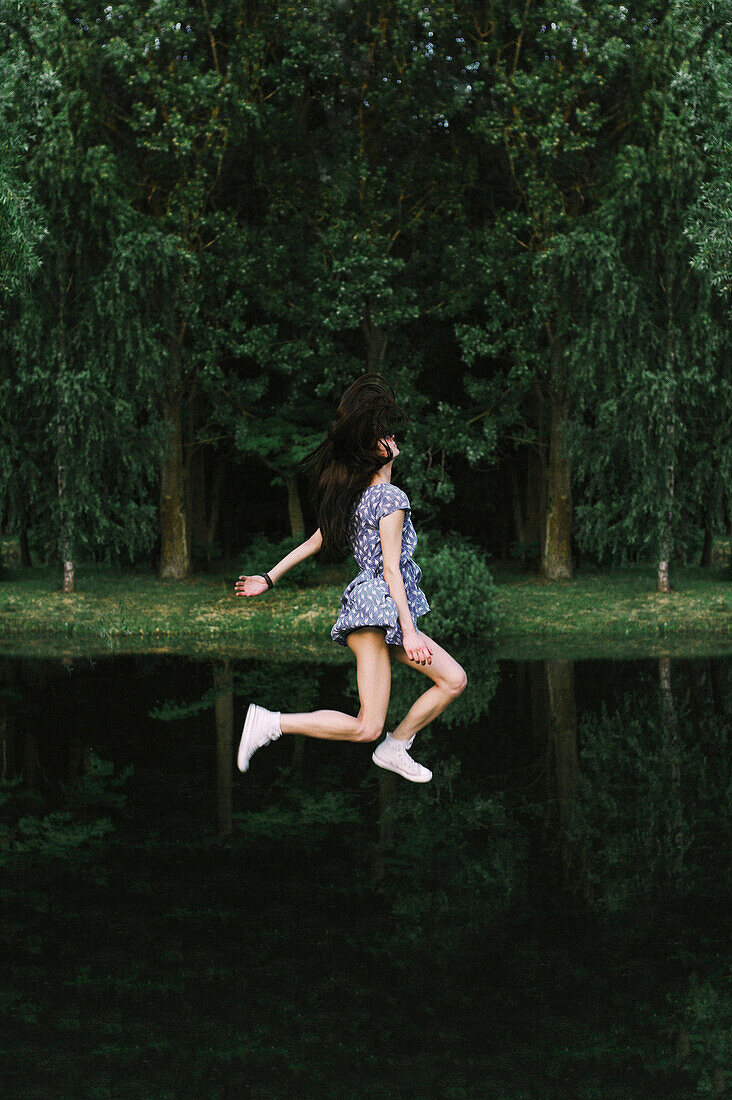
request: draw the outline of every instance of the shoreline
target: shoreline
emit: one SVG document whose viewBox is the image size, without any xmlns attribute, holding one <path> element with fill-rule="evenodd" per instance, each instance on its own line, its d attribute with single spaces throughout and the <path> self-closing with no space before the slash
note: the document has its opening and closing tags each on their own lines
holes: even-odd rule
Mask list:
<svg viewBox="0 0 732 1100">
<path fill-rule="evenodd" d="M 0 584 L 0 654 L 45 647 L 54 651 L 133 652 L 209 652 L 225 655 L 257 656 L 265 648 L 274 659 L 316 659 L 332 663 L 353 658 L 349 649 L 333 644 L 329 631 L 337 616 L 341 593 L 351 574 L 350 567 L 336 580 L 301 588 L 292 581 L 249 601 L 233 596 L 233 574 L 208 574 L 177 582 L 165 582 L 150 574 L 129 574 L 103 566 L 80 567 L 77 593 L 67 596 L 54 589 L 59 580 L 54 569 L 9 570 Z M 700 650 L 708 654 L 732 652 L 732 588 L 724 565 L 677 567 L 672 575 L 673 591 L 667 595 L 653 592 L 654 567 L 647 565 L 579 574 L 571 581 L 550 582 L 532 574 L 493 567 L 498 596 L 496 615 L 498 634 L 485 648 L 499 657 L 524 651 L 539 654 L 573 652 L 599 656 L 643 651 L 653 654 Z M 448 649 L 460 649 L 460 639 L 452 643 L 430 627 L 431 613 L 418 620 L 417 626 Z"/>
</svg>

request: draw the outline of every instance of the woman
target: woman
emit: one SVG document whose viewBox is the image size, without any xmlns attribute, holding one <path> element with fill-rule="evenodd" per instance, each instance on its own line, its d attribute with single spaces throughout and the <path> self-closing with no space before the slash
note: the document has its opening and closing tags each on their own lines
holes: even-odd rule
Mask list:
<svg viewBox="0 0 732 1100">
<path fill-rule="evenodd" d="M 326 439 L 306 462 L 315 471 L 318 529 L 311 537 L 286 556 L 266 575 L 240 577 L 234 588 L 237 596 L 253 597 L 267 591 L 287 570 L 322 549 L 339 551 L 349 544 L 362 571 L 348 584 L 341 599 L 340 614 L 330 633 L 335 643 L 349 646 L 356 658 L 360 710 L 356 717 L 333 709 L 294 714 L 271 711 L 252 703 L 248 708 L 238 754 L 238 769 L 246 771 L 253 752 L 283 734 L 295 733 L 318 738 L 374 742 L 382 735 L 391 689 L 391 659 L 397 660 L 429 677 L 434 683 L 419 697 L 393 731 L 389 731 L 371 756 L 375 764 L 414 782 L 428 782 L 433 774 L 408 754 L 417 732 L 430 723 L 468 684 L 464 669 L 448 652 L 417 628 L 417 618 L 431 609 L 419 585 L 421 571 L 411 556 L 417 542 L 407 495 L 392 483 L 392 466 L 399 452 L 393 428 L 409 420 L 394 398 L 393 391 L 379 374 L 367 373 L 356 379 L 344 393 Z"/>
</svg>

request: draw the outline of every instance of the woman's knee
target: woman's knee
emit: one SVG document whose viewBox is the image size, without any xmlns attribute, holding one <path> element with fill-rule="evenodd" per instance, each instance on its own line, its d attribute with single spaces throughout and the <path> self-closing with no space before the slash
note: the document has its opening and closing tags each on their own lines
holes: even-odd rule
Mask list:
<svg viewBox="0 0 732 1100">
<path fill-rule="evenodd" d="M 362 718 L 358 720 L 355 735 L 353 739 L 359 742 L 372 742 L 378 740 L 383 730 L 384 721 L 378 722 L 373 719 L 364 719 Z"/>
<path fill-rule="evenodd" d="M 468 680 L 466 672 L 459 664 L 444 684 L 445 689 L 452 698 L 456 698 L 465 690 Z"/>
</svg>

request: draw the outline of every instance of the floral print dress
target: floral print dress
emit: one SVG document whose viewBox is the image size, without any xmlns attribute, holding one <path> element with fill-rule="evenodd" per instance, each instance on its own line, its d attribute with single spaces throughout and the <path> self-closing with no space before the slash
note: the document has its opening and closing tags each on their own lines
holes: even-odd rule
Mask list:
<svg viewBox="0 0 732 1100">
<path fill-rule="evenodd" d="M 403 526 L 400 567 L 411 615 L 416 628 L 418 617 L 430 612 L 430 606 L 419 585 L 423 573 L 411 556 L 418 540 L 411 518 L 411 509 L 407 495 L 402 489 L 389 483 L 378 483 L 366 487 L 354 506 L 349 521 L 349 538 L 355 559 L 361 570 L 345 589 L 340 602 L 340 612 L 331 632 L 332 639 L 337 643 L 345 646 L 348 632 L 360 626 L 381 626 L 386 628 L 385 642 L 394 645 L 403 645 L 403 638 L 398 616 L 398 609 L 383 575 L 383 558 L 379 530 L 379 520 L 399 508 L 406 512 Z"/>
</svg>

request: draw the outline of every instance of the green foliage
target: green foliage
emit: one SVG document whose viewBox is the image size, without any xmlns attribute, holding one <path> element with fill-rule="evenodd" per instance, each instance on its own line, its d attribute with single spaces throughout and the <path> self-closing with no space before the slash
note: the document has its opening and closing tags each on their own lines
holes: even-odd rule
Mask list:
<svg viewBox="0 0 732 1100">
<path fill-rule="evenodd" d="M 93 90 L 94 66 L 84 45 L 84 22 L 71 18 L 62 6 L 51 4 L 16 12 L 0 28 L 4 51 L 14 75 L 0 109 L 3 122 L 14 113 L 31 120 L 21 183 L 30 190 L 45 229 L 37 248 L 38 263 L 25 285 L 9 297 L 0 344 L 5 367 L 0 384 L 0 399 L 9 412 L 0 429 L 0 448 L 15 456 L 13 463 L 0 465 L 0 499 L 18 514 L 31 512 L 31 522 L 43 532 L 50 555 L 72 560 L 83 547 L 120 555 L 150 548 L 154 533 L 157 507 L 150 497 L 161 439 L 152 415 L 159 388 L 141 308 L 149 291 L 131 271 L 129 237 L 136 227 L 134 207 L 121 161 L 101 138 L 102 124 Z"/>
<path fill-rule="evenodd" d="M 497 620 L 498 593 L 484 553 L 479 547 L 456 532 L 452 532 L 445 536 L 420 535 L 419 560 L 423 575 L 422 584 L 430 604 L 430 628 L 443 638 L 457 641 L 481 639 L 488 646 L 495 641 L 498 629 Z"/>
<path fill-rule="evenodd" d="M 656 556 L 670 528 L 682 559 L 707 518 L 720 529 L 732 479 L 725 307 L 710 291 L 729 284 L 729 1 L 645 0 L 630 11 L 606 1 L 520 7 L 501 0 L 487 14 L 475 5 L 314 1 L 306 5 L 251 5 L 238 0 L 214 0 L 184 14 L 174 0 L 110 5 L 0 2 L 0 124 L 0 278 L 3 287 L 0 404 L 9 411 L 0 428 L 0 508 L 13 529 L 31 526 L 39 551 L 133 560 L 154 548 L 159 516 L 159 476 L 166 433 L 179 427 L 192 502 L 240 457 L 256 463 L 268 485 L 292 485 L 297 463 L 320 439 L 339 393 L 364 366 L 384 372 L 413 416 L 401 448 L 410 495 L 426 521 L 456 497 L 456 471 L 522 464 L 525 447 L 546 455 L 552 407 L 568 400 L 576 540 L 585 555 L 615 562 Z M 313 562 L 284 584 L 312 579 Z"/>
<path fill-rule="evenodd" d="M 388 839 L 382 842 L 383 877 L 379 888 L 389 901 L 392 922 L 375 953 L 396 951 L 394 961 L 414 966 L 414 958 L 464 949 L 466 943 L 485 935 L 500 913 L 513 906 L 524 888 L 525 840 L 504 806 L 501 794 L 486 798 L 467 789 L 470 780 L 462 775 L 458 759 L 440 754 L 438 771 L 426 789 L 400 791 L 383 812 L 382 832 Z M 420 760 L 431 762 L 434 742 L 429 731 L 420 737 Z"/>
<path fill-rule="evenodd" d="M 278 842 L 292 840 L 308 848 L 348 825 L 360 821 L 360 811 L 352 796 L 340 791 L 308 792 L 291 785 L 287 790 L 284 802 L 273 804 L 260 811 L 234 814 L 234 825 L 235 839 L 242 838 L 262 839 L 276 835 Z"/>
<path fill-rule="evenodd" d="M 119 790 L 133 774 L 131 765 L 114 777 L 114 763 L 103 760 L 90 750 L 87 755 L 87 770 L 68 784 L 62 785 L 64 808 L 43 814 L 43 801 L 37 797 L 33 814 L 24 813 L 28 803 L 22 777 L 0 780 L 0 865 L 10 867 L 27 858 L 35 860 L 67 860 L 86 856 L 90 848 L 99 847 L 115 828 L 110 816 L 98 816 L 100 810 L 119 809 L 126 803 L 126 795 Z"/>
<path fill-rule="evenodd" d="M 698 729 L 691 726 L 689 699 L 677 701 L 675 718 L 665 715 L 660 702 L 650 705 L 633 692 L 612 713 L 603 702 L 599 716 L 585 715 L 580 722 L 580 782 L 570 833 L 582 856 L 596 904 L 609 913 L 642 906 L 668 894 L 690 896 L 697 892 L 710 896 L 725 893 L 727 869 L 709 864 L 708 853 L 714 836 L 727 834 L 732 826 L 732 789 L 727 730 L 719 716 L 710 715 L 700 720 Z"/>
<path fill-rule="evenodd" d="M 693 106 L 697 137 L 703 141 L 707 169 L 697 202 L 689 213 L 687 232 L 695 247 L 693 262 L 695 268 L 708 274 L 713 284 L 732 307 L 732 271 L 730 267 L 732 244 L 732 67 L 728 43 L 732 22 L 732 5 L 729 0 L 717 0 L 702 6 L 704 32 L 696 49 L 678 76 L 684 83 L 685 94 Z M 682 19 L 699 22 L 699 6 L 691 0 L 679 0 L 678 9 Z"/>
<path fill-rule="evenodd" d="M 684 1074 L 695 1084 L 696 1095 L 718 1096 L 732 1057 L 732 1033 L 729 1026 L 732 1015 L 732 996 L 730 992 L 730 969 L 720 959 L 720 971 L 709 977 L 701 978 L 696 972 L 692 973 L 688 983 L 688 991 L 682 1004 L 676 1004 L 674 998 L 668 997 L 674 1009 L 674 1015 L 688 1038 L 688 1051 L 683 1060 Z"/>
<path fill-rule="evenodd" d="M 294 712 L 301 712 L 316 709 L 319 686 L 319 677 L 316 669 L 301 664 L 277 661 L 266 667 L 258 661 L 244 672 L 236 672 L 231 679 L 231 690 L 235 698 L 249 700 L 255 699 L 262 705 L 272 709 Z M 150 717 L 163 721 L 174 721 L 190 717 L 214 707 L 217 687 L 213 686 L 191 701 L 167 700 L 150 710 Z"/>
<path fill-rule="evenodd" d="M 125 766 L 118 775 L 114 776 L 114 763 L 98 756 L 91 748 L 85 752 L 85 767 L 84 774 L 79 776 L 70 784 L 63 785 L 66 806 L 70 812 L 80 813 L 91 808 L 103 806 L 108 809 L 120 809 L 126 804 L 127 795 L 120 790 L 135 773 L 132 765 Z"/>
</svg>

